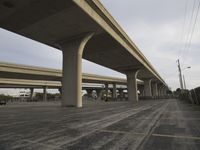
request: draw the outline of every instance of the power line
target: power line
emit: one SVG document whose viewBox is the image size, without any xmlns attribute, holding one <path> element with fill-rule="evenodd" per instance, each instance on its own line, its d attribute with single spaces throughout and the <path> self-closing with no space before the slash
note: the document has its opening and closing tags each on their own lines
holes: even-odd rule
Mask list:
<svg viewBox="0 0 200 150">
<path fill-rule="evenodd" d="M 198 16 L 200 7 L 200 1 L 199 1 L 196 14 L 194 23 L 192 27 L 192 29 L 191 36 L 190 36 L 188 45 L 187 49 L 189 52 L 191 44 L 193 36 L 196 26 Z"/>
<path fill-rule="evenodd" d="M 184 57 L 185 52 L 187 48 L 188 43 L 191 32 L 189 32 L 193 29 L 191 28 L 192 24 L 194 15 L 195 9 L 196 0 L 194 0 L 193 3 L 191 17 L 190 15 L 188 26 L 188 33 L 186 33 L 186 40 L 183 48 L 181 52 L 182 52 L 181 55 L 182 60 Z"/>
<path fill-rule="evenodd" d="M 185 0 L 184 16 L 182 29 L 180 35 L 180 43 L 178 55 L 180 55 L 183 49 L 182 43 L 184 42 L 184 35 L 185 31 L 186 21 L 187 16 L 188 6 L 189 0 Z"/>
<path fill-rule="evenodd" d="M 190 24 L 192 27 L 191 26 L 191 31 L 188 35 L 187 40 L 185 46 L 184 53 L 186 57 L 187 55 L 186 54 L 191 51 L 190 50 L 192 40 L 196 26 L 198 16 L 200 7 L 200 1 L 198 1 L 198 4 L 196 13 L 195 15 L 193 11 L 192 15 L 191 19 L 192 18 L 191 20 L 189 21 L 191 21 Z M 193 18 L 194 15 L 194 20 L 193 24 L 191 24 L 193 19 Z M 194 12 L 195 9 L 193 9 Z M 182 59 L 184 58 L 183 56 Z"/>
</svg>

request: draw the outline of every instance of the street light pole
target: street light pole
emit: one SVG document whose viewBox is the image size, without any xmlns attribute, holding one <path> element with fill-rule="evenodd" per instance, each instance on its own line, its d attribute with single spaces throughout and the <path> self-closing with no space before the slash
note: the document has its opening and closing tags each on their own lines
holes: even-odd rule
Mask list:
<svg viewBox="0 0 200 150">
<path fill-rule="evenodd" d="M 183 75 L 184 88 L 186 91 L 186 87 L 185 76 Z"/>
<path fill-rule="evenodd" d="M 182 76 L 180 64 L 179 58 L 177 61 L 178 65 L 179 76 L 180 86 L 181 90 L 183 90 L 183 85 Z"/>
<path fill-rule="evenodd" d="M 183 75 L 184 87 L 185 90 L 186 88 L 186 83 L 184 73 Z M 186 69 L 190 69 L 191 67 L 190 66 L 188 67 L 183 69 L 183 71 Z"/>
</svg>

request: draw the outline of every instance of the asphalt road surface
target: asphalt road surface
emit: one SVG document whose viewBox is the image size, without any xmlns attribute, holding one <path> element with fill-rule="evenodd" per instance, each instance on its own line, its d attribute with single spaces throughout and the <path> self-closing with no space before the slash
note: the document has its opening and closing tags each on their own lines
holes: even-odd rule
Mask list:
<svg viewBox="0 0 200 150">
<path fill-rule="evenodd" d="M 73 108 L 61 108 L 58 103 L 36 103 L 16 104 L 4 106 L 0 106 L 0 150 L 72 150 L 94 150 L 98 149 L 103 150 L 157 150 L 200 150 L 200 107 L 186 104 L 178 100 L 146 100 L 135 104 L 131 104 L 127 102 L 85 102 L 83 109 Z"/>
</svg>

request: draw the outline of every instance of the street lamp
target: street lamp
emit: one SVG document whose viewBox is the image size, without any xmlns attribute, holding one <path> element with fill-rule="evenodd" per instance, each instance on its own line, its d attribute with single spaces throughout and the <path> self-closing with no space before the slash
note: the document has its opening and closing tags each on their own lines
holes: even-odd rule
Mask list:
<svg viewBox="0 0 200 150">
<path fill-rule="evenodd" d="M 186 89 L 186 85 L 184 73 L 183 75 L 184 87 L 184 89 Z M 187 69 L 188 69 L 192 68 L 189 66 L 185 68 L 184 67 L 183 71 Z"/>
</svg>

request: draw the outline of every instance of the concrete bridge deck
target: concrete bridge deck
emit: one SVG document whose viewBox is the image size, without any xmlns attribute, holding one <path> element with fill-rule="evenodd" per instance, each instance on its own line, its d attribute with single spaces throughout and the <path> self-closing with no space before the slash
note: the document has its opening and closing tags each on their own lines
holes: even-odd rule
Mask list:
<svg viewBox="0 0 200 150">
<path fill-rule="evenodd" d="M 200 107 L 186 104 L 176 100 L 168 100 L 150 101 L 140 101 L 133 106 L 128 102 L 99 102 L 83 101 L 86 103 L 82 109 L 73 108 L 67 108 L 59 107 L 59 104 L 55 103 L 31 103 L 24 105 L 9 105 L 5 107 L 0 107 L 0 150 L 25 149 L 49 150 L 70 149 L 80 150 L 100 149 L 104 150 L 112 149 L 116 150 L 118 149 L 161 150 L 180 150 L 198 150 L 200 146 L 200 118 Z"/>
</svg>

